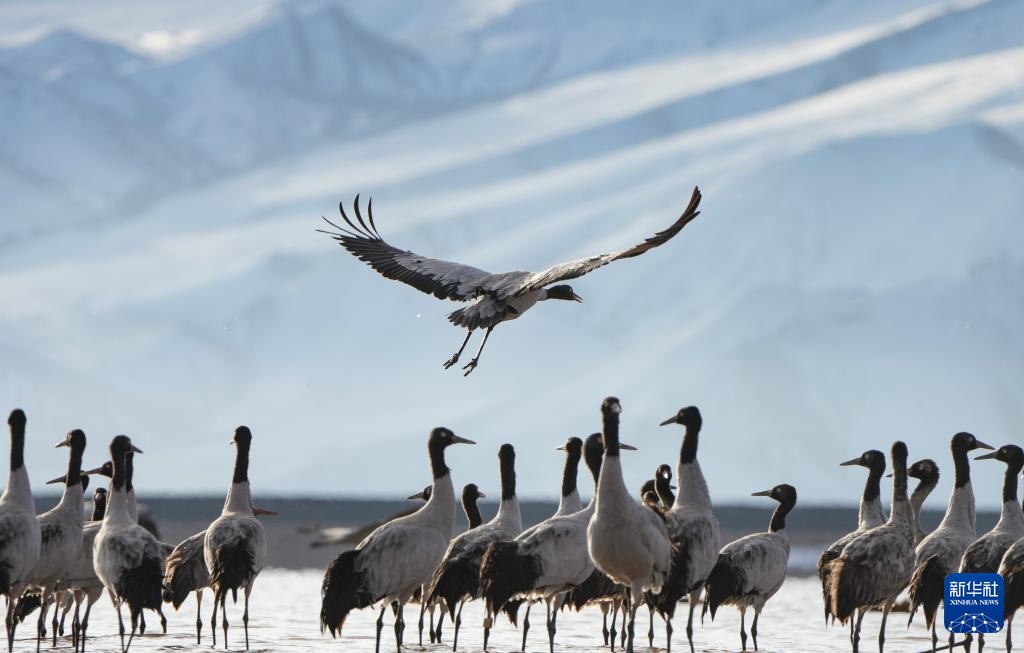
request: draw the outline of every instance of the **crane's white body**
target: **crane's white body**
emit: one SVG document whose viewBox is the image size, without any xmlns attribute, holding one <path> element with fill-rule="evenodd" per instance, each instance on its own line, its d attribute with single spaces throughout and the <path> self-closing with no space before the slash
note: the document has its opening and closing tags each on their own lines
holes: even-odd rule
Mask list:
<svg viewBox="0 0 1024 653">
<path fill-rule="evenodd" d="M 26 469 L 22 466 L 10 474 L 3 494 L 0 498 L 0 563 L 9 569 L 9 585 L 11 589 L 9 600 L 18 598 L 29 579 L 32 570 L 39 558 L 41 549 L 41 534 L 39 521 L 36 516 L 30 481 Z"/>
</svg>

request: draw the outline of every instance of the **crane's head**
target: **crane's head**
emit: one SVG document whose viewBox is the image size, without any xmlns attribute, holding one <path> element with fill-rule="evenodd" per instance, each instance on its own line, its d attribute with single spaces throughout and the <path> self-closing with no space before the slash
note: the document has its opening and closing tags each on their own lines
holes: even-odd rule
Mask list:
<svg viewBox="0 0 1024 653">
<path fill-rule="evenodd" d="M 677 424 L 682 425 L 688 428 L 695 428 L 699 429 L 702 425 L 702 419 L 701 414 L 698 408 L 694 406 L 687 406 L 679 410 L 676 415 L 665 420 L 659 424 L 663 426 L 673 424 Z"/>
<path fill-rule="evenodd" d="M 546 289 L 546 299 L 570 300 L 582 303 L 582 298 L 577 295 L 569 285 L 562 284 Z"/>
</svg>

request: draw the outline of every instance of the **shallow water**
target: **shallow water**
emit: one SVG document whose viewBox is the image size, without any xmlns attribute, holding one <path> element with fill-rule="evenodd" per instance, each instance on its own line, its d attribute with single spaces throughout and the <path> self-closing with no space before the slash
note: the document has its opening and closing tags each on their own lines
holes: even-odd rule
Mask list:
<svg viewBox="0 0 1024 653">
<path fill-rule="evenodd" d="M 292 652 L 316 649 L 363 653 L 373 653 L 376 612 L 370 609 L 352 614 L 339 641 L 319 633 L 318 620 L 322 571 L 265 570 L 257 582 L 250 608 L 250 650 Z M 762 652 L 817 652 L 850 650 L 847 631 L 840 627 L 824 628 L 819 586 L 816 578 L 790 578 L 767 606 L 759 624 L 759 645 Z M 131 651 L 209 651 L 209 592 L 204 603 L 203 646 L 195 644 L 195 599 L 190 599 L 177 614 L 168 606 L 168 634 L 161 635 L 155 614 L 147 618 L 150 632 L 132 642 Z M 556 651 L 605 651 L 601 645 L 601 613 L 595 608 L 578 613 L 564 611 L 557 621 Z M 695 617 L 695 640 L 698 652 L 740 651 L 738 611 L 723 607 L 714 623 L 709 619 L 702 628 Z M 896 653 L 930 650 L 930 642 L 919 614 L 908 632 L 905 613 L 894 613 L 888 622 L 886 650 Z M 90 621 L 89 651 L 108 653 L 119 651 L 115 614 L 105 599 L 95 605 Z M 459 651 L 480 651 L 482 646 L 481 605 L 477 601 L 464 607 Z M 443 635 L 446 644 L 419 647 L 416 625 L 418 606 L 406 607 L 406 650 L 450 651 L 452 628 L 446 618 Z M 521 633 L 502 618 L 492 631 L 489 649 L 496 653 L 519 651 Z M 548 651 L 542 604 L 534 606 L 527 651 Z M 864 618 L 862 651 L 877 651 L 876 639 L 880 615 L 876 612 Z M 240 607 L 229 606 L 231 650 L 244 649 Z M 686 652 L 685 622 L 686 604 L 678 609 L 672 650 Z M 647 613 L 643 607 L 637 614 L 637 651 L 647 651 Z M 33 651 L 35 638 L 27 638 L 32 626 L 21 625 L 15 651 Z M 394 652 L 392 621 L 389 610 L 382 635 L 382 652 Z M 989 638 L 985 651 L 1003 651 L 1004 637 L 1000 634 Z M 665 645 L 663 624 L 655 620 L 655 646 L 662 651 Z M 59 640 L 59 647 L 71 651 L 70 637 Z M 940 631 L 940 643 L 944 641 L 944 631 Z"/>
</svg>

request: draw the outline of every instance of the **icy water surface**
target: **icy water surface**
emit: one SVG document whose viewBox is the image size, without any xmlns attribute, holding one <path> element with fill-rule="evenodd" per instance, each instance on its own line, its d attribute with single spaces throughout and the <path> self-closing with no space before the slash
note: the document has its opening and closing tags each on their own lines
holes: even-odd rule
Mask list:
<svg viewBox="0 0 1024 653">
<path fill-rule="evenodd" d="M 315 650 L 373 653 L 376 612 L 368 609 L 351 615 L 340 640 L 320 635 L 318 624 L 322 571 L 267 570 L 258 579 L 250 608 L 250 642 L 252 651 L 298 652 Z M 790 578 L 764 611 L 759 626 L 759 649 L 766 652 L 804 652 L 849 651 L 847 632 L 841 627 L 824 628 L 819 586 L 816 578 Z M 204 624 L 203 646 L 197 646 L 194 638 L 195 602 L 191 598 L 177 614 L 168 606 L 168 635 L 149 633 L 133 642 L 131 651 L 210 651 L 209 628 Z M 601 651 L 601 614 L 595 609 L 580 613 L 563 612 L 558 619 L 557 651 Z M 714 623 L 694 626 L 697 651 L 712 652 L 739 651 L 738 611 L 723 607 Z M 908 632 L 905 626 L 907 613 L 893 613 L 889 621 L 886 651 L 897 653 L 930 650 L 930 641 L 918 616 Z M 120 651 L 116 636 L 116 617 L 105 598 L 92 611 L 88 650 L 100 653 Z M 458 650 L 476 652 L 482 650 L 481 611 L 478 601 L 465 606 Z M 450 651 L 452 629 L 446 618 L 443 636 L 447 644 L 419 647 L 416 625 L 418 606 L 406 607 L 406 649 L 410 651 Z M 499 653 L 519 651 L 521 633 L 502 618 L 492 632 L 489 650 Z M 534 606 L 527 651 L 547 652 L 542 604 Z M 877 651 L 876 635 L 880 617 L 877 613 L 865 617 L 861 650 L 867 653 Z M 231 650 L 243 649 L 240 608 L 229 607 Z M 686 653 L 685 622 L 686 604 L 679 605 L 672 650 Z M 642 607 L 638 616 L 637 651 L 647 651 L 647 612 Z M 384 628 L 381 651 L 389 653 L 395 650 L 390 610 Z M 32 627 L 21 626 L 15 651 L 31 651 L 35 640 L 26 638 Z M 1002 633 L 989 638 L 985 651 L 1004 651 Z M 665 645 L 663 624 L 656 621 L 655 647 L 662 651 Z M 207 592 L 204 604 L 204 619 L 208 624 L 210 596 Z M 154 615 L 147 618 L 150 629 L 160 630 Z M 70 638 L 60 639 L 60 648 L 71 650 Z"/>
</svg>

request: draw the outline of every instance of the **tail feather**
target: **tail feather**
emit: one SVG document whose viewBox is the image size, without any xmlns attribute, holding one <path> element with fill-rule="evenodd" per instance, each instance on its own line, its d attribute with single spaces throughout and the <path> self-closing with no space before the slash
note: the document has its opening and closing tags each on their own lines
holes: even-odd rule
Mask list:
<svg viewBox="0 0 1024 653">
<path fill-rule="evenodd" d="M 699 583 L 695 586 L 690 586 L 687 582 L 689 575 L 689 565 L 690 559 L 688 553 L 681 549 L 674 554 L 669 575 L 658 594 L 647 593 L 647 600 L 664 620 L 673 618 L 676 607 L 681 599 L 692 591 L 699 590 L 703 583 Z"/>
<path fill-rule="evenodd" d="M 827 594 L 830 604 L 826 608 L 826 622 L 830 615 L 844 624 L 851 618 L 857 609 L 873 605 L 876 597 L 870 596 L 870 580 L 873 570 L 862 568 L 849 560 L 835 559 L 824 568 L 822 576 L 823 580 L 827 578 L 829 583 L 827 589 L 823 588 Z"/>
<path fill-rule="evenodd" d="M 831 564 L 839 555 L 831 550 L 826 549 L 822 554 L 817 564 L 817 570 L 821 582 L 824 607 L 824 614 L 826 626 L 829 625 L 830 619 L 834 619 L 832 612 L 831 579 Z"/>
<path fill-rule="evenodd" d="M 541 573 L 540 564 L 535 557 L 521 553 L 518 542 L 512 541 L 490 543 L 482 559 L 480 569 L 480 591 L 486 602 L 486 608 L 492 615 L 506 607 L 510 600 L 521 594 L 532 590 Z"/>
<path fill-rule="evenodd" d="M 743 581 L 740 570 L 732 567 L 725 556 L 720 555 L 716 564 L 705 582 L 705 600 L 701 619 L 710 610 L 712 621 L 714 620 L 718 607 L 725 602 L 741 593 Z"/>
<path fill-rule="evenodd" d="M 909 585 L 910 613 L 908 624 L 912 621 L 918 607 L 923 607 L 927 626 L 932 628 L 939 605 L 943 602 L 944 590 L 943 583 L 948 572 L 941 563 L 937 555 L 933 555 L 915 569 Z"/>
<path fill-rule="evenodd" d="M 145 556 L 138 566 L 123 573 L 117 584 L 117 593 L 128 605 L 133 614 L 137 614 L 143 609 L 160 610 L 162 606 L 162 596 L 164 571 L 161 557 Z"/>
<path fill-rule="evenodd" d="M 624 588 L 613 581 L 596 567 L 589 577 L 582 583 L 574 588 L 569 592 L 563 605 L 569 605 L 577 612 L 594 602 L 614 598 L 622 595 Z"/>
<path fill-rule="evenodd" d="M 451 620 L 455 618 L 455 610 L 461 600 L 474 598 L 478 595 L 480 584 L 480 560 L 474 556 L 457 555 L 446 559 L 436 570 L 431 586 L 429 599 L 432 603 L 443 599 Z"/>
<path fill-rule="evenodd" d="M 332 562 L 326 570 L 322 586 L 322 603 L 320 617 L 320 628 L 322 633 L 326 628 L 334 638 L 339 635 L 350 611 L 372 605 L 376 598 L 365 585 L 367 580 L 364 573 L 355 569 L 360 550 L 350 550 L 342 553 Z"/>
<path fill-rule="evenodd" d="M 221 544 L 215 552 L 213 566 L 210 572 L 210 585 L 217 593 L 222 594 L 229 590 L 234 594 L 238 589 L 247 585 L 255 575 L 255 563 L 253 553 L 243 540 L 239 539 Z"/>
</svg>

